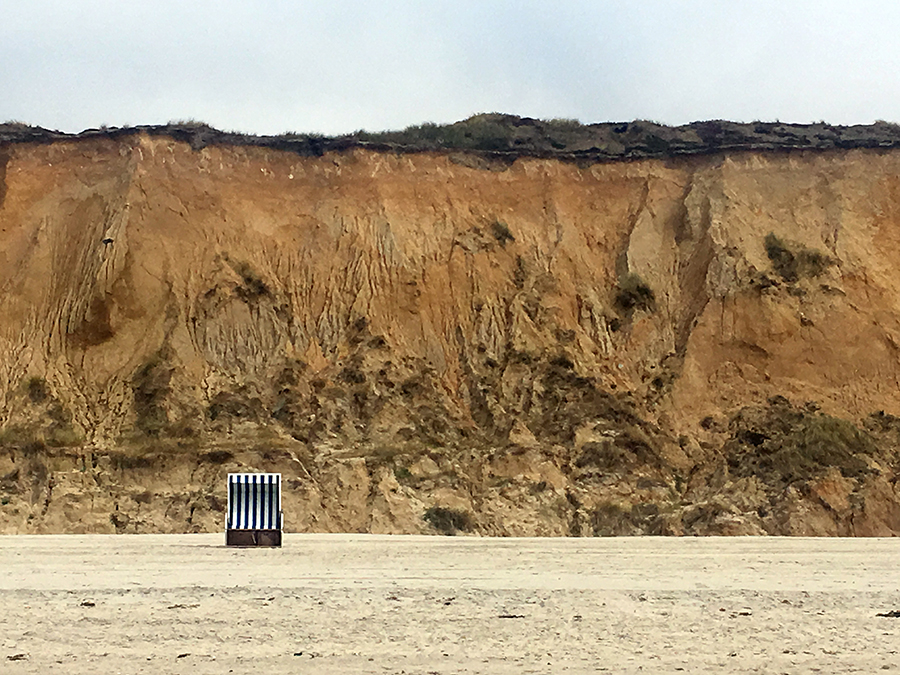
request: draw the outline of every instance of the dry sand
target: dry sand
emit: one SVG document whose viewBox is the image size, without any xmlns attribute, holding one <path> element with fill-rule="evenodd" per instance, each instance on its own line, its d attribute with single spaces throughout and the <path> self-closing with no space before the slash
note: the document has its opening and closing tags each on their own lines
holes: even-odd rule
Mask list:
<svg viewBox="0 0 900 675">
<path fill-rule="evenodd" d="M 0 673 L 325 673 L 672 673 L 871 673 L 900 668 L 900 618 L 879 618 L 875 614 L 900 609 L 900 540 L 742 538 L 500 539 L 349 535 L 287 535 L 283 550 L 224 549 L 221 535 L 84 536 L 12 536 L 0 538 Z"/>
</svg>

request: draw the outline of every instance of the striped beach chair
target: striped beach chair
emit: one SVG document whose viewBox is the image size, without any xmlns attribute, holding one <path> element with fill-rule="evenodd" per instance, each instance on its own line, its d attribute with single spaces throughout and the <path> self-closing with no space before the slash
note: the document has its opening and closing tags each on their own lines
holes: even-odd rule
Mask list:
<svg viewBox="0 0 900 675">
<path fill-rule="evenodd" d="M 229 473 L 228 478 L 228 496 L 226 534 L 226 546 L 269 546 L 280 547 L 282 542 L 281 473 Z"/>
</svg>

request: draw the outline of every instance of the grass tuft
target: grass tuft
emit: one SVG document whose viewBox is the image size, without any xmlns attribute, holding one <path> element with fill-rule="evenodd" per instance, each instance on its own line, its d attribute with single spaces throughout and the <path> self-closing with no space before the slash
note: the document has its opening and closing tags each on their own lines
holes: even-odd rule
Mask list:
<svg viewBox="0 0 900 675">
<path fill-rule="evenodd" d="M 470 515 L 464 511 L 442 507 L 434 506 L 426 510 L 423 517 L 431 526 L 443 534 L 453 536 L 459 531 L 466 532 L 473 530 L 473 523 Z"/>
<path fill-rule="evenodd" d="M 824 273 L 828 267 L 834 264 L 834 260 L 819 251 L 781 240 L 773 232 L 765 236 L 764 244 L 767 255 L 777 273 L 787 282 L 795 282 L 803 278 L 812 278 L 817 277 Z"/>
<path fill-rule="evenodd" d="M 655 294 L 646 282 L 637 273 L 628 273 L 619 280 L 616 290 L 614 303 L 617 309 L 627 316 L 636 310 L 645 311 L 653 311 L 655 307 Z"/>
<path fill-rule="evenodd" d="M 515 237 L 510 230 L 507 224 L 496 219 L 491 226 L 492 233 L 495 239 L 504 247 L 508 241 L 515 241 Z"/>
</svg>

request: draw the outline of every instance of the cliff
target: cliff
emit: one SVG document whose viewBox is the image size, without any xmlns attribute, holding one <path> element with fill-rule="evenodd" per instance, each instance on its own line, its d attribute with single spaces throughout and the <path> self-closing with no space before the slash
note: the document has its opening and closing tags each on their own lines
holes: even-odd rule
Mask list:
<svg viewBox="0 0 900 675">
<path fill-rule="evenodd" d="M 294 531 L 477 532 L 496 535 L 721 534 L 892 535 L 900 533 L 900 379 L 900 270 L 900 153 L 889 126 L 837 132 L 825 146 L 676 143 L 676 133 L 653 132 L 668 145 L 623 145 L 614 162 L 596 142 L 546 152 L 536 141 L 523 150 L 397 146 L 391 138 L 237 140 L 205 130 L 142 128 L 70 136 L 5 126 L 0 147 L 0 532 L 213 532 L 222 529 L 225 473 L 248 470 L 282 471 L 287 528 Z"/>
</svg>

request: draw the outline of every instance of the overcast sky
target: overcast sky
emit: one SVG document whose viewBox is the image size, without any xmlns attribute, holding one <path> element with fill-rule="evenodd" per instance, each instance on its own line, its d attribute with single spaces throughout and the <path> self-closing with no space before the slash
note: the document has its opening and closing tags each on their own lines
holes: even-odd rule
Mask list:
<svg viewBox="0 0 900 675">
<path fill-rule="evenodd" d="M 427 121 L 449 123 L 479 112 L 499 111 L 540 118 L 566 117 L 588 122 L 650 119 L 674 125 L 701 119 L 819 121 L 841 124 L 900 121 L 900 3 L 895 0 L 660 0 L 602 1 L 380 0 L 371 2 L 282 0 L 0 0 L 0 121 L 12 119 L 71 132 L 101 125 L 153 124 L 192 117 L 220 128 L 259 133 L 304 132 L 342 133 L 360 129 L 395 129 Z"/>
</svg>

